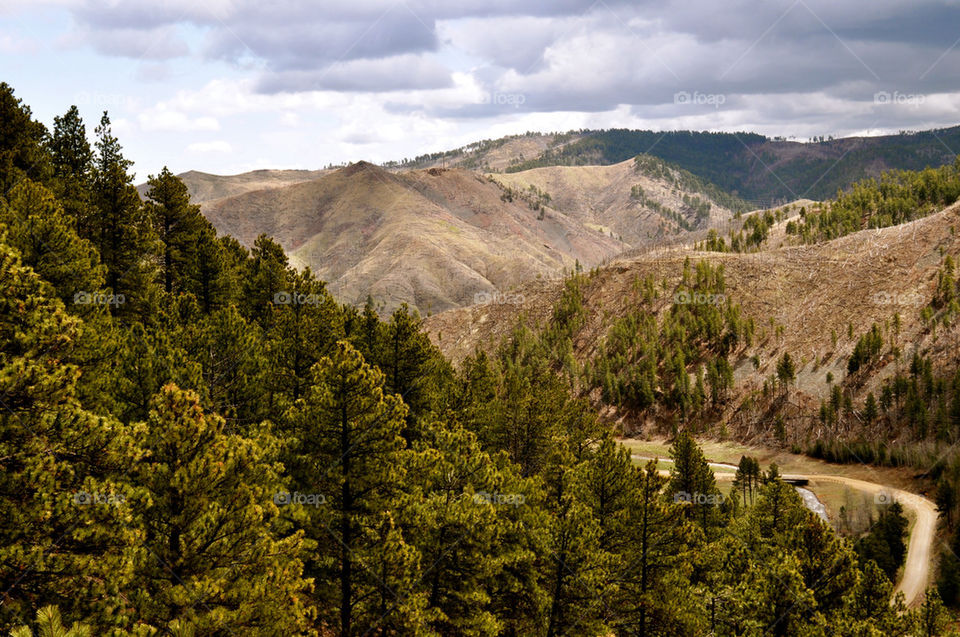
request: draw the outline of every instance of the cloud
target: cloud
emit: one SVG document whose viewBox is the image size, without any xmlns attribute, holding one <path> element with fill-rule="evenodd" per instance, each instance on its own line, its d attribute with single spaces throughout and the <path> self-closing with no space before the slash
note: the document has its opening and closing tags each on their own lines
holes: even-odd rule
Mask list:
<svg viewBox="0 0 960 637">
<path fill-rule="evenodd" d="M 185 56 L 190 52 L 189 46 L 179 33 L 178 29 L 173 24 L 149 28 L 116 28 L 112 29 L 94 28 L 81 28 L 63 39 L 61 43 L 67 45 L 87 44 L 103 55 L 151 60 L 165 60 Z"/>
<path fill-rule="evenodd" d="M 227 153 L 232 152 L 233 148 L 228 142 L 220 140 L 215 141 L 190 143 L 186 149 L 188 152 L 199 153 Z"/>
<path fill-rule="evenodd" d="M 402 55 L 380 60 L 354 60 L 335 63 L 325 69 L 312 71 L 289 71 L 265 76 L 257 83 L 257 90 L 266 93 L 330 90 L 364 92 L 387 92 L 400 90 L 444 88 L 451 85 L 450 71 L 434 59 L 412 55 Z"/>
<path fill-rule="evenodd" d="M 297 153 L 311 161 L 321 151 L 325 160 L 356 159 L 357 152 L 391 159 L 513 132 L 616 126 L 659 129 L 755 130 L 769 135 L 808 136 L 957 124 L 960 3 L 955 0 L 856 0 L 839 4 L 832 0 L 656 0 L 364 0 L 312 3 L 290 0 L 170 0 L 158 1 L 77 0 L 72 12 L 74 26 L 67 43 L 91 47 L 104 56 L 142 59 L 132 77 L 145 82 L 156 104 L 132 116 L 140 131 L 154 133 L 235 130 L 236 138 L 223 136 L 239 152 L 261 153 L 235 161 Z M 886 104 L 874 97 L 885 92 L 892 97 Z M 254 150 L 250 137 L 258 137 L 262 146 Z M 177 140 L 176 152 L 191 140 Z M 316 138 L 326 140 L 318 152 Z"/>
</svg>

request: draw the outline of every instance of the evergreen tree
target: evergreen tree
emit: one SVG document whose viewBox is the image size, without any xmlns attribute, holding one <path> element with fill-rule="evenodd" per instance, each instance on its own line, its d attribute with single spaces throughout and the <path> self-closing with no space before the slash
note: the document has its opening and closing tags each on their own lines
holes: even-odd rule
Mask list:
<svg viewBox="0 0 960 637">
<path fill-rule="evenodd" d="M 140 537 L 121 504 L 134 490 L 118 479 L 138 457 L 129 431 L 110 418 L 100 418 L 83 410 L 76 400 L 77 367 L 68 362 L 80 328 L 78 320 L 65 312 L 61 302 L 48 296 L 50 289 L 28 268 L 23 266 L 16 251 L 0 240 L 0 377 L 0 537 L 0 585 L 5 592 L 0 609 L 0 631 L 25 622 L 41 607 L 53 603 L 74 617 L 92 617 L 98 622 L 113 623 L 126 604 L 117 596 L 117 588 L 130 580 L 133 555 Z"/>
<path fill-rule="evenodd" d="M 146 209 L 146 214 L 154 233 L 162 243 L 160 259 L 160 279 L 167 294 L 190 291 L 199 296 L 200 257 L 199 252 L 202 235 L 212 229 L 208 221 L 202 216 L 199 205 L 191 204 L 187 186 L 165 167 L 158 176 L 149 176 Z"/>
<path fill-rule="evenodd" d="M 612 556 L 600 548 L 598 542 L 602 531 L 596 519 L 582 501 L 581 482 L 567 455 L 562 454 L 545 473 L 545 480 L 548 487 L 547 504 L 552 515 L 548 528 L 549 555 L 545 556 L 543 567 L 543 585 L 549 599 L 545 637 L 555 637 L 566 634 L 593 635 L 606 635 L 610 631 L 603 619 L 604 614 L 602 603 L 609 578 Z"/>
<path fill-rule="evenodd" d="M 266 417 L 266 400 L 265 379 L 267 366 L 265 348 L 259 328 L 246 322 L 234 306 L 228 306 L 212 313 L 204 318 L 194 342 L 191 346 L 191 357 L 199 363 L 202 369 L 202 383 L 212 409 L 227 420 L 229 429 L 233 429 L 232 423 L 249 425 Z"/>
<path fill-rule="evenodd" d="M 722 499 L 716 486 L 714 476 L 700 449 L 687 432 L 681 432 L 674 441 L 670 449 L 670 453 L 673 460 L 669 485 L 669 494 L 676 502 L 688 504 L 688 515 L 689 519 L 698 521 L 704 531 L 716 522 L 720 504 Z"/>
<path fill-rule="evenodd" d="M 88 625 L 75 622 L 69 627 L 64 626 L 62 618 L 58 608 L 54 606 L 47 606 L 37 611 L 36 618 L 36 637 L 92 637 L 92 632 Z M 24 625 L 11 632 L 9 637 L 34 637 L 34 633 L 29 626 Z"/>
<path fill-rule="evenodd" d="M 502 474 L 497 462 L 481 450 L 475 436 L 456 424 L 435 423 L 425 429 L 423 437 L 415 443 L 415 453 L 411 459 L 407 482 L 415 485 L 404 511 L 412 542 L 419 550 L 424 563 L 433 567 L 426 570 L 423 583 L 430 612 L 430 624 L 438 634 L 477 635 L 500 635 L 504 625 L 491 610 L 491 594 L 504 574 L 504 567 L 522 558 L 521 547 L 508 536 L 510 508 L 530 507 L 530 492 L 517 492 L 508 486 L 516 480 Z"/>
<path fill-rule="evenodd" d="M 265 235 L 260 235 L 256 240 L 245 269 L 243 291 L 245 316 L 259 323 L 262 327 L 267 328 L 272 324 L 276 300 L 282 300 L 284 295 L 290 295 L 289 285 L 290 269 L 287 257 L 280 245 Z"/>
<path fill-rule="evenodd" d="M 342 325 L 337 305 L 322 283 L 315 279 L 308 268 L 302 272 L 290 272 L 288 290 L 278 293 L 272 304 L 272 316 L 267 334 L 267 354 L 270 360 L 268 382 L 271 390 L 280 400 L 281 406 L 302 397 L 308 388 L 310 370 L 322 357 L 331 353 L 335 342 L 343 336 Z"/>
<path fill-rule="evenodd" d="M 311 508 L 304 523 L 307 536 L 317 543 L 317 550 L 307 557 L 308 574 L 315 577 L 322 625 L 344 637 L 364 634 L 388 622 L 406 626 L 422 626 L 423 594 L 414 590 L 420 577 L 409 561 L 400 564 L 402 572 L 392 572 L 393 585 L 387 588 L 383 575 L 365 566 L 372 559 L 389 568 L 383 560 L 388 551 L 404 552 L 408 543 L 399 535 L 373 532 L 381 527 L 380 512 L 390 509 L 403 481 L 404 443 L 400 433 L 407 411 L 399 397 L 383 394 L 383 374 L 368 366 L 357 351 L 344 341 L 337 343 L 331 357 L 322 358 L 311 372 L 312 384 L 287 415 L 290 444 L 288 465 L 292 473 L 293 487 L 306 493 L 323 495 L 325 506 Z M 386 616 L 380 615 L 381 601 L 387 594 L 393 599 Z M 393 548 L 383 545 L 389 538 Z"/>
<path fill-rule="evenodd" d="M 25 177 L 45 184 L 52 174 L 50 158 L 43 146 L 43 141 L 47 134 L 46 128 L 39 122 L 32 120 L 32 110 L 15 96 L 12 88 L 5 82 L 0 82 L 0 194 L 5 194 L 18 182 Z"/>
<path fill-rule="evenodd" d="M 7 195 L 7 203 L 0 202 L 0 220 L 7 228 L 7 241 L 20 251 L 22 260 L 54 288 L 55 293 L 71 311 L 86 315 L 100 301 L 109 300 L 98 293 L 102 290 L 104 273 L 95 249 L 88 241 L 80 238 L 74 230 L 72 220 L 66 217 L 58 201 L 48 189 L 26 178 L 18 182 Z"/>
<path fill-rule="evenodd" d="M 105 111 L 96 130 L 97 139 L 96 146 L 97 152 L 93 175 L 93 200 L 97 210 L 97 219 L 90 229 L 90 239 L 98 249 L 101 261 L 106 267 L 106 285 L 110 292 L 124 300 L 116 304 L 116 313 L 122 317 L 144 316 L 154 304 L 154 283 L 157 255 L 157 242 L 129 173 L 132 163 L 123 157 L 120 144 L 113 135 L 108 115 Z"/>
<path fill-rule="evenodd" d="M 665 497 L 664 492 L 668 479 L 660 474 L 655 460 L 650 460 L 644 468 L 635 470 L 632 479 L 635 491 L 632 505 L 627 509 L 628 519 L 625 525 L 628 537 L 618 553 L 618 565 L 614 577 L 618 587 L 612 605 L 615 610 L 613 625 L 617 634 L 644 636 L 682 632 L 693 634 L 697 628 L 697 621 L 689 606 L 681 602 L 686 596 L 683 591 L 693 589 L 679 567 L 687 555 L 692 536 L 681 505 Z"/>
<path fill-rule="evenodd" d="M 275 536 L 276 495 L 282 492 L 277 442 L 264 430 L 249 438 L 225 432 L 223 419 L 203 412 L 197 394 L 167 384 L 153 402 L 142 444 L 150 455 L 134 469 L 137 482 L 145 488 L 146 494 L 130 503 L 144 532 L 144 550 L 136 571 L 135 585 L 125 592 L 135 607 L 137 618 L 164 627 L 177 620 L 190 622 L 200 634 L 236 634 L 291 635 L 307 629 L 312 611 L 305 600 L 310 583 L 302 578 L 301 548 L 302 537 L 299 532 L 282 537 Z"/>
<path fill-rule="evenodd" d="M 93 210 L 91 193 L 94 156 L 86 135 L 86 128 L 76 106 L 72 106 L 65 114 L 54 118 L 54 127 L 48 145 L 53 167 L 53 176 L 52 187 L 67 214 L 72 220 L 82 236 L 91 237 L 90 229 L 95 220 Z"/>
</svg>

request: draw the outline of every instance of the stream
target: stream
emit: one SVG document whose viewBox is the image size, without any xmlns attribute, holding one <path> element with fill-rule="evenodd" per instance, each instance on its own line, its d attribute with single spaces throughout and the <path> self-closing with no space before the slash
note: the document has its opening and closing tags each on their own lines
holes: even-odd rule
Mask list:
<svg viewBox="0 0 960 637">
<path fill-rule="evenodd" d="M 806 507 L 815 513 L 825 522 L 829 522 L 825 506 L 821 503 L 815 494 L 811 491 L 805 488 L 795 486 L 795 488 L 802 498 Z"/>
</svg>

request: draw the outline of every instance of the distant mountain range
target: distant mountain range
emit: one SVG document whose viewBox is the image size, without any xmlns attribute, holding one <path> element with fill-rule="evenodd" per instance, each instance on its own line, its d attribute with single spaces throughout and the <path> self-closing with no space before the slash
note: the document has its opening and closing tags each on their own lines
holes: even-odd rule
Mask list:
<svg viewBox="0 0 960 637">
<path fill-rule="evenodd" d="M 262 170 L 224 177 L 190 170 L 180 175 L 204 213 L 221 233 L 232 235 L 249 247 L 262 232 L 278 240 L 297 265 L 309 267 L 326 280 L 339 300 L 360 305 L 370 296 L 386 311 L 406 302 L 427 314 L 468 305 L 536 278 L 554 278 L 578 265 L 588 269 L 630 249 L 699 240 L 709 228 L 730 227 L 737 213 L 793 200 L 829 198 L 858 180 L 891 169 L 917 169 L 955 161 L 951 148 L 960 148 L 960 126 L 950 129 L 865 138 L 849 138 L 807 143 L 774 140 L 755 134 L 613 130 L 544 134 L 533 133 L 478 142 L 465 147 L 378 166 L 364 162 L 327 170 Z"/>
<path fill-rule="evenodd" d="M 665 132 L 618 129 L 573 131 L 565 134 L 529 134 L 481 142 L 462 148 L 397 163 L 396 167 L 427 167 L 442 162 L 497 171 L 516 172 L 538 167 L 561 165 L 606 165 L 618 163 L 642 154 L 652 155 L 686 170 L 734 195 L 749 201 L 758 208 L 800 198 L 823 199 L 835 196 L 836 192 L 863 178 L 877 176 L 885 170 L 898 169 L 914 170 L 951 163 L 960 152 L 960 126 L 950 128 L 872 137 L 850 137 L 803 143 L 774 139 L 753 133 L 720 133 L 685 131 Z"/>
</svg>

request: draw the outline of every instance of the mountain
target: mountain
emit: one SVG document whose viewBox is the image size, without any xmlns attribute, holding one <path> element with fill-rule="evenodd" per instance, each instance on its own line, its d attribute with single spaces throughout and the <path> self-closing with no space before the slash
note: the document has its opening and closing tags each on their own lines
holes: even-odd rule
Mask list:
<svg viewBox="0 0 960 637">
<path fill-rule="evenodd" d="M 538 157 L 515 162 L 506 168 L 508 172 L 553 165 L 598 165 L 615 164 L 642 154 L 652 155 L 674 164 L 729 192 L 749 201 L 757 208 L 768 207 L 776 202 L 802 198 L 821 199 L 832 197 L 840 190 L 865 177 L 875 177 L 889 169 L 917 170 L 953 162 L 960 147 L 960 126 L 951 128 L 871 137 L 849 137 L 806 143 L 773 139 L 753 133 L 719 133 L 684 131 L 663 132 L 620 129 L 576 132 L 576 138 L 546 150 Z"/>
<path fill-rule="evenodd" d="M 649 245 L 673 235 L 727 223 L 736 212 L 748 208 L 745 203 L 696 178 L 691 174 L 648 155 L 607 166 L 553 166 L 503 174 L 490 174 L 491 179 L 517 192 L 547 193 L 553 207 L 576 216 L 586 225 L 613 233 L 634 247 Z"/>
<path fill-rule="evenodd" d="M 541 133 L 531 132 L 494 139 L 486 139 L 455 149 L 426 154 L 410 159 L 387 162 L 382 167 L 392 170 L 424 169 L 435 167 L 457 167 L 474 170 L 495 171 L 502 171 L 513 165 L 537 158 L 549 151 L 554 151 L 583 138 L 582 134 L 572 131 L 567 133 Z"/>
<path fill-rule="evenodd" d="M 718 194 L 701 192 L 664 167 L 653 174 L 632 161 L 606 167 L 554 167 L 522 173 L 484 175 L 462 169 L 432 169 L 392 172 L 362 161 L 312 180 L 203 202 L 202 211 L 218 230 L 250 246 L 260 233 L 275 237 L 299 266 L 308 266 L 330 284 L 331 290 L 344 302 L 362 304 L 369 294 L 388 311 L 405 302 L 427 313 L 474 303 L 479 294 L 505 293 L 525 280 L 555 277 L 579 264 L 589 269 L 626 249 L 682 236 L 684 231 L 732 218 L 732 211 L 709 198 Z"/>
<path fill-rule="evenodd" d="M 274 237 L 289 253 L 295 264 L 310 266 L 342 301 L 360 304 L 370 295 L 389 311 L 404 302 L 425 311 L 438 311 L 474 302 L 475 294 L 506 292 L 524 280 L 557 275 L 579 262 L 589 267 L 615 255 L 625 246 L 609 234 L 587 227 L 569 215 L 550 209 L 533 210 L 529 201 L 519 197 L 506 202 L 502 189 L 485 177 L 463 170 L 432 169 L 394 174 L 364 161 L 317 179 L 284 187 L 257 191 L 204 203 L 203 212 L 219 231 L 250 245 L 261 232 Z"/>
</svg>

